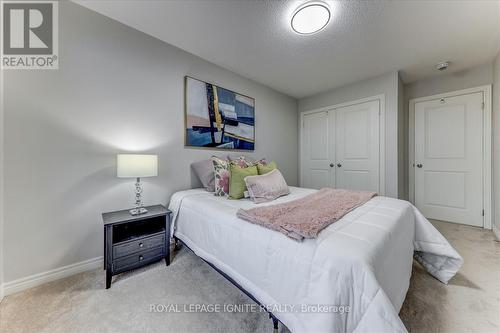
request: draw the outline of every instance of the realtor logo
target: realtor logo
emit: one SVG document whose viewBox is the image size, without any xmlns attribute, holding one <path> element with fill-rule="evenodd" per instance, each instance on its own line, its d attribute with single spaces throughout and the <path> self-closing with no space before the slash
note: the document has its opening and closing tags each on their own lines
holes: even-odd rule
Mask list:
<svg viewBox="0 0 500 333">
<path fill-rule="evenodd" d="M 2 24 L 1 63 L 2 69 L 58 69 L 58 3 L 55 1 L 1 1 L 2 15 Z"/>
</svg>

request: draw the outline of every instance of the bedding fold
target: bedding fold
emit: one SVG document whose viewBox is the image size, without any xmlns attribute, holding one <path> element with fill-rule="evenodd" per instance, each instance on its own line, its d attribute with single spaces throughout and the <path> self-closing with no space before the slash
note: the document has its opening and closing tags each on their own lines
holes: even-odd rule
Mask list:
<svg viewBox="0 0 500 333">
<path fill-rule="evenodd" d="M 270 206 L 253 208 L 247 210 L 239 209 L 237 213 L 238 217 L 249 222 L 280 232 L 290 238 L 301 241 L 305 238 L 316 238 L 319 233 L 328 226 L 341 218 L 349 212 L 365 203 L 378 194 L 374 192 L 369 192 L 345 190 L 340 189 L 324 188 L 317 192 L 296 200 L 285 203 Z"/>
</svg>

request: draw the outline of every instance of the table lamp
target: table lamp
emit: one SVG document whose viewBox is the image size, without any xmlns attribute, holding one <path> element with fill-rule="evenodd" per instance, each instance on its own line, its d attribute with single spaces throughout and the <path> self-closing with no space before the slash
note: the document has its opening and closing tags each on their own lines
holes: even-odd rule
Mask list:
<svg viewBox="0 0 500 333">
<path fill-rule="evenodd" d="M 122 178 L 136 178 L 135 189 L 135 195 L 136 199 L 135 204 L 135 208 L 129 211 L 131 215 L 139 215 L 147 213 L 147 209 L 143 207 L 142 200 L 142 194 L 143 190 L 141 185 L 140 178 L 158 176 L 158 155 L 126 154 L 117 154 L 117 177 Z"/>
</svg>

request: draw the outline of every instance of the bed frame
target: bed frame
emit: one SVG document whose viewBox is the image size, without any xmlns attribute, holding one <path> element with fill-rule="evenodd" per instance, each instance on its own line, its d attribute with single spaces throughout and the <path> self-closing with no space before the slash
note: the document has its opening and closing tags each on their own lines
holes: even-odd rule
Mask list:
<svg viewBox="0 0 500 333">
<path fill-rule="evenodd" d="M 249 297 L 262 308 L 269 314 L 269 318 L 273 320 L 273 333 L 278 333 L 279 322 L 280 322 L 278 318 L 271 312 L 266 309 L 259 300 L 235 281 L 229 276 L 220 269 L 213 264 L 198 256 L 201 259 L 210 266 L 217 272 L 223 276 L 227 280 Z M 182 246 L 179 244 L 181 244 L 187 248 L 196 255 L 194 251 L 181 240 L 174 236 L 173 235 L 174 241 L 174 251 L 179 251 Z"/>
</svg>

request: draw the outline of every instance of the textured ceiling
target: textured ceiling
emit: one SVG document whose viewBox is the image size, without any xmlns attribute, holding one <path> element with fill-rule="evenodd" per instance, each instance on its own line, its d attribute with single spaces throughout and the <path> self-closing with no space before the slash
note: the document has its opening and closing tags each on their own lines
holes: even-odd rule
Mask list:
<svg viewBox="0 0 500 333">
<path fill-rule="evenodd" d="M 80 4 L 228 69 L 296 98 L 304 97 L 394 70 L 400 70 L 403 81 L 407 83 L 423 78 L 442 74 L 433 69 L 436 63 L 445 60 L 453 62 L 447 72 L 455 72 L 492 60 L 500 48 L 500 1 L 328 1 L 333 9 L 333 16 L 329 25 L 318 34 L 305 36 L 296 34 L 290 29 L 290 18 L 294 9 L 305 1 L 200 0 L 196 1 L 182 0 L 150 1 L 74 0 Z"/>
</svg>

